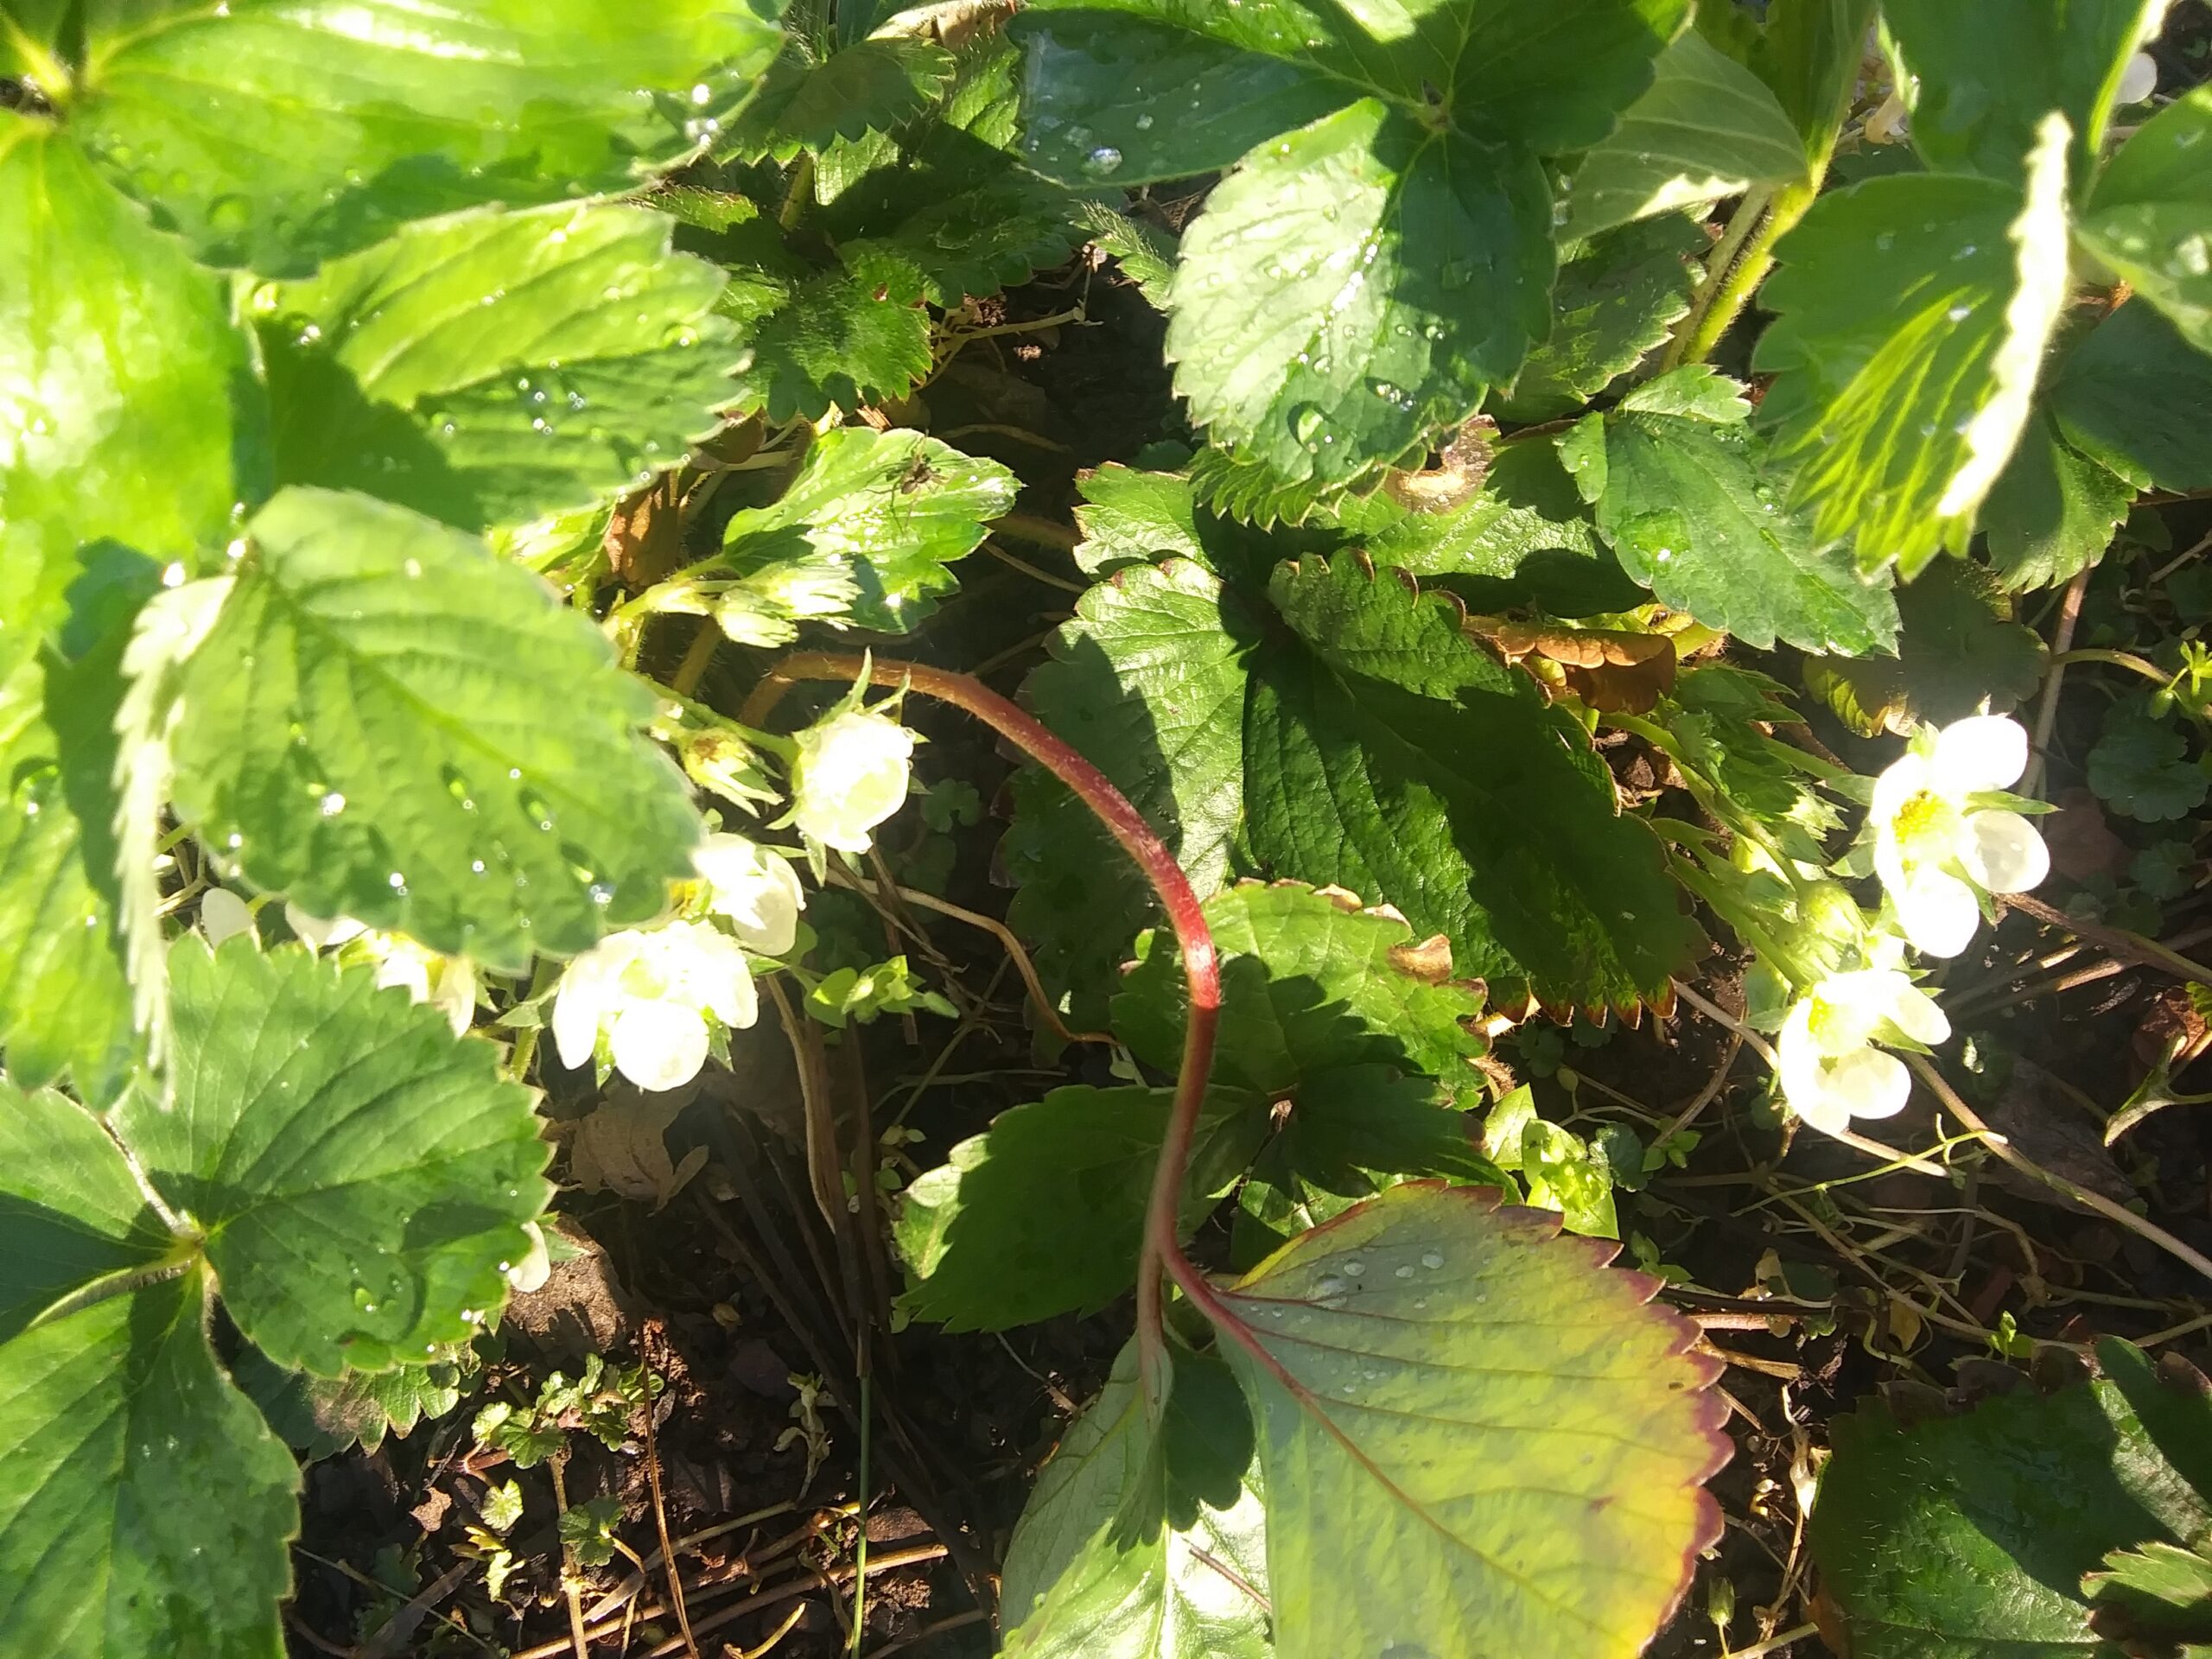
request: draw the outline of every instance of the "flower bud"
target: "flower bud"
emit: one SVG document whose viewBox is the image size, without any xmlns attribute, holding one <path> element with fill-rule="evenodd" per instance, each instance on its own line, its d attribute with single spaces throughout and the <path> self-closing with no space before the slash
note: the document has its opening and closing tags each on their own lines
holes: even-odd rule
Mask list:
<svg viewBox="0 0 2212 1659">
<path fill-rule="evenodd" d="M 828 847 L 851 853 L 866 852 L 871 844 L 869 831 L 897 810 L 907 796 L 914 737 L 896 721 L 876 714 L 849 709 L 801 733 L 797 739 L 798 753 L 793 770 L 793 822 L 804 836 Z"/>
</svg>

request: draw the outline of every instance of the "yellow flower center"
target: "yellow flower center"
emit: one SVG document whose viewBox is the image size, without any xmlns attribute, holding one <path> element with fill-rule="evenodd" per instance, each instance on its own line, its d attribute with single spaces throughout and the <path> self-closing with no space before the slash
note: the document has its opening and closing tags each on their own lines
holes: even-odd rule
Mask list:
<svg viewBox="0 0 2212 1659">
<path fill-rule="evenodd" d="M 1900 850 L 1907 862 L 1939 861 L 1949 856 L 1963 826 L 1960 813 L 1950 801 L 1933 791 L 1923 790 L 1909 798 L 1898 809 L 1891 823 Z"/>
</svg>

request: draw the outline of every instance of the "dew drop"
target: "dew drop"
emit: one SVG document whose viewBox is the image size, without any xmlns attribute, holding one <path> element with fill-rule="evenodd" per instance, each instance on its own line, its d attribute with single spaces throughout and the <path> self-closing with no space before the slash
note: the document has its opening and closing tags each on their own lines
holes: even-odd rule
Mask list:
<svg viewBox="0 0 2212 1659">
<path fill-rule="evenodd" d="M 1091 149 L 1085 159 L 1084 170 L 1096 176 L 1103 176 L 1110 175 L 1118 169 L 1122 163 L 1123 158 L 1121 150 L 1111 146 L 1102 145 Z"/>
<path fill-rule="evenodd" d="M 1341 1271 L 1346 1278 L 1357 1278 L 1363 1275 L 1366 1271 L 1365 1262 L 1357 1259 L 1351 1259 L 1344 1262 L 1341 1267 Z"/>
<path fill-rule="evenodd" d="M 1970 305 L 1965 302 L 1959 302 L 1947 308 L 1945 315 L 1948 321 L 1955 323 L 1962 321 L 1971 315 L 1972 308 Z"/>
<path fill-rule="evenodd" d="M 343 812 L 346 805 L 346 798 L 343 793 L 334 790 L 325 793 L 320 798 L 318 804 L 320 814 L 325 817 L 334 817 Z"/>
<path fill-rule="evenodd" d="M 1445 1264 L 1445 1257 L 1440 1251 L 1431 1250 L 1423 1254 L 1421 1259 L 1423 1267 L 1432 1271 L 1441 1269 Z"/>
</svg>

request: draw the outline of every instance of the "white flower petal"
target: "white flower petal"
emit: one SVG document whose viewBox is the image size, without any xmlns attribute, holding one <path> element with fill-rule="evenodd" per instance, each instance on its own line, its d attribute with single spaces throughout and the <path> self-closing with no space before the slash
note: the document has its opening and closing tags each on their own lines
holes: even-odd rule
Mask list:
<svg viewBox="0 0 2212 1659">
<path fill-rule="evenodd" d="M 1980 923 L 1980 906 L 1973 888 L 1956 878 L 1939 871 L 1923 868 L 1912 871 L 1902 887 L 1889 890 L 1903 930 L 1910 942 L 1924 954 L 1948 958 L 1961 955 L 1971 943 Z"/>
<path fill-rule="evenodd" d="M 1993 893 L 2030 892 L 2038 886 L 2050 871 L 2049 849 L 2028 818 L 2010 810 L 1997 809 L 1972 813 L 1966 820 L 1969 838 L 1961 853 L 1967 869 Z"/>
<path fill-rule="evenodd" d="M 295 935 L 315 951 L 349 942 L 366 931 L 365 924 L 346 916 L 327 920 L 312 916 L 288 900 L 284 907 L 285 918 Z"/>
<path fill-rule="evenodd" d="M 430 998 L 431 1004 L 445 1014 L 455 1037 L 465 1034 L 473 1024 L 480 987 L 475 966 L 464 957 L 445 958 L 437 983 Z"/>
<path fill-rule="evenodd" d="M 377 982 L 379 987 L 405 988 L 413 1002 L 420 1004 L 429 1001 L 431 994 L 431 964 L 427 953 L 403 944 L 388 953 L 378 966 Z"/>
<path fill-rule="evenodd" d="M 2158 78 L 2158 66 L 2154 57 L 2148 52 L 2138 51 L 2132 55 L 2124 67 L 2114 99 L 2115 106 L 2126 106 L 2146 101 L 2155 92 Z"/>
<path fill-rule="evenodd" d="M 1903 1109 L 1910 1094 L 1910 1077 L 1904 1064 L 1891 1054 L 1868 1046 L 1836 1060 L 1830 1067 L 1827 1081 L 1828 1098 L 1845 1108 L 1847 1116 L 1870 1118 L 1892 1117 Z"/>
<path fill-rule="evenodd" d="M 1910 750 L 1877 777 L 1869 814 L 1878 832 L 1887 828 L 1906 802 L 1931 786 L 1928 760 L 1916 752 Z"/>
<path fill-rule="evenodd" d="M 694 855 L 694 865 L 711 889 L 710 910 L 729 918 L 741 941 L 761 955 L 779 956 L 791 950 L 796 941 L 798 912 L 804 908 L 804 897 L 795 872 L 785 859 L 739 836 L 719 834 L 709 836 Z"/>
<path fill-rule="evenodd" d="M 630 1001 L 617 1013 L 608 1036 L 616 1069 L 641 1088 L 656 1092 L 671 1090 L 690 1081 L 702 1070 L 709 1052 L 709 1032 L 698 1011 L 672 1001 Z"/>
<path fill-rule="evenodd" d="M 232 937 L 254 931 L 253 912 L 238 894 L 220 887 L 211 887 L 201 895 L 198 923 L 210 946 L 219 946 Z"/>
<path fill-rule="evenodd" d="M 1931 774 L 1933 787 L 1955 798 L 1972 792 L 2008 788 L 2024 774 L 2029 756 L 2028 733 L 2019 722 L 2007 716 L 1981 715 L 1962 719 L 1943 728 L 1937 736 Z"/>
<path fill-rule="evenodd" d="M 1894 976 L 1898 982 L 1886 1008 L 1887 1019 L 1906 1037 L 1930 1047 L 1948 1039 L 1951 1033 L 1949 1021 L 1933 997 L 1909 982 L 1902 974 Z"/>
<path fill-rule="evenodd" d="M 556 995 L 550 1025 L 562 1065 L 573 1070 L 590 1063 L 600 1029 L 620 996 L 617 982 L 623 968 L 633 958 L 636 941 L 642 936 L 632 932 L 613 935 L 568 964 Z"/>
<path fill-rule="evenodd" d="M 550 1266 L 550 1253 L 542 1229 L 537 1222 L 526 1222 L 523 1226 L 530 1243 L 523 1258 L 506 1269 L 506 1277 L 512 1290 L 518 1294 L 527 1294 L 541 1289 L 549 1280 Z"/>
<path fill-rule="evenodd" d="M 1823 1058 L 1812 1031 L 1814 1008 L 1812 998 L 1801 998 L 1789 1011 L 1777 1041 L 1777 1071 L 1785 1093 L 1795 1108 L 1801 1096 L 1810 1100 L 1821 1093 L 1824 1071 Z"/>
<path fill-rule="evenodd" d="M 792 821 L 809 838 L 840 850 L 863 853 L 871 844 L 868 832 L 901 807 L 907 797 L 913 736 L 896 721 L 879 715 L 849 709 L 800 734 L 792 775 Z"/>
</svg>

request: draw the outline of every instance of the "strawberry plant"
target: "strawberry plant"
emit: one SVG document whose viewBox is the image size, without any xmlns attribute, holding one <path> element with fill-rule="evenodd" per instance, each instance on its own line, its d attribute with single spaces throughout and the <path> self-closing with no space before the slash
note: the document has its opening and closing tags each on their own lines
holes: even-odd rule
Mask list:
<svg viewBox="0 0 2212 1659">
<path fill-rule="evenodd" d="M 602 5 L 0 1 L 0 1646 L 47 1656 L 275 1654 L 300 1520 L 300 1462 L 454 1413 L 510 1298 L 545 1285 L 555 1175 L 665 1206 L 707 1161 L 661 1139 L 709 1076 L 766 1088 L 756 1027 L 780 1029 L 796 1065 L 809 1193 L 852 1285 L 901 1280 L 902 1340 L 1103 1317 L 1127 1344 L 1039 1475 L 1002 1560 L 999 1640 L 1028 1659 L 1635 1655 L 1669 1624 L 1721 1529 L 1722 1359 L 1661 1289 L 1693 1277 L 1625 1225 L 1746 1049 L 1766 1081 L 1735 1128 L 1974 1185 L 1986 1165 L 2105 1217 L 2152 1257 L 2212 1279 L 2202 1243 L 1992 1130 L 1944 1075 L 1952 966 L 1981 960 L 2008 909 L 2075 924 L 2158 973 L 2212 984 L 2127 909 L 2189 891 L 2208 767 L 2196 504 L 2212 488 L 2212 89 L 2151 62 L 2158 0 L 2027 0 L 2003 22 L 1938 0 L 1436 0 L 1338 8 L 1283 0 Z M 2098 1380 L 1912 1428 L 1845 1418 L 1811 1532 L 1824 1630 L 1859 1654 L 2195 1651 L 2208 1640 L 2207 1484 L 2186 1370 L 2107 1342 Z M 915 907 L 1002 937 L 1056 1078 L 976 1119 L 931 1168 L 870 1120 L 861 1057 L 928 1020 L 984 1023 Z M 480 1410 L 474 1458 L 552 1469 L 573 1642 L 588 1643 L 576 1575 L 626 1555 L 620 1494 L 567 1497 L 568 1428 L 659 1471 L 652 1352 Z M 1729 1034 L 1713 1085 L 1682 1115 L 1603 1122 L 1546 1110 L 1511 1065 L 1573 1094 L 1582 1044 L 1696 1016 Z M 1006 372 L 1113 314 L 1118 371 L 1154 386 L 1144 442 L 1114 443 Z M 2056 769 L 2126 819 L 2127 885 L 2032 899 L 2071 849 L 2043 819 Z M 870 1412 L 874 1330 L 802 1399 L 808 1484 L 829 1452 L 817 1401 Z M 518 1571 L 520 1487 L 486 1485 L 474 1556 Z M 1957 1130 L 1926 1157 L 1870 1135 L 1920 1088 Z M 946 896 L 972 849 L 1014 887 L 1004 926 Z M 1063 599 L 1041 636 L 1004 631 L 1007 571 Z M 2113 693 L 2083 734 L 2055 724 L 2067 666 Z M 2128 1113 L 2178 1105 L 2191 1037 L 2171 1046 Z M 558 1156 L 576 1102 L 630 1126 Z M 2098 1502 L 2043 1524 L 2049 1470 Z"/>
</svg>

